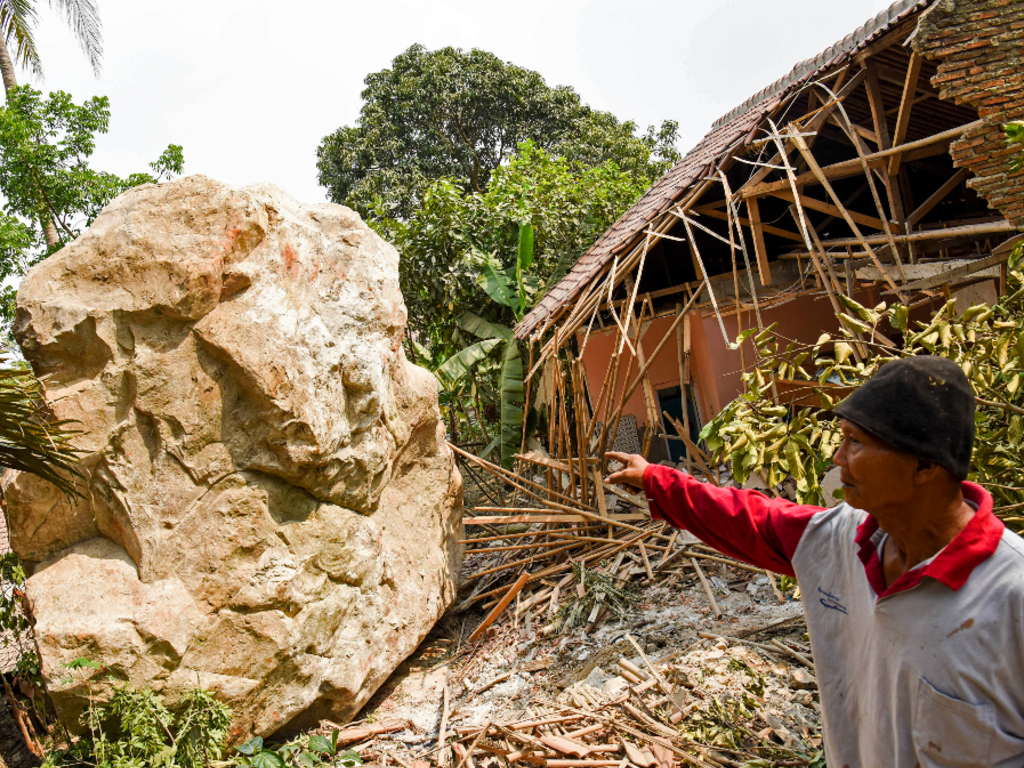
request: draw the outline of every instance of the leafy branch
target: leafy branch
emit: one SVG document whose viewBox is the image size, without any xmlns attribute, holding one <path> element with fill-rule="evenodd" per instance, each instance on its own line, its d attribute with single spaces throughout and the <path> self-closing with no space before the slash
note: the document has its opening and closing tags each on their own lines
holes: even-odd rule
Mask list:
<svg viewBox="0 0 1024 768">
<path fill-rule="evenodd" d="M 846 297 L 840 297 L 846 310 L 838 315 L 842 331 L 836 338 L 826 333 L 813 346 L 790 343 L 782 347 L 774 327 L 740 333 L 736 346 L 750 338 L 758 353 L 758 362 L 743 374 L 744 393 L 704 427 L 701 436 L 716 462 L 730 462 L 735 479 L 743 483 L 754 473 L 772 488 L 791 478 L 798 502 L 813 504 L 826 503 L 820 483 L 842 438 L 837 420 L 824 413 L 891 360 L 914 355 L 939 355 L 957 362 L 975 389 L 977 404 L 975 447 L 969 479 L 986 487 L 995 498 L 997 512 L 1007 512 L 1024 507 L 1024 489 L 1019 487 L 1024 439 L 1024 250 L 1018 245 L 1007 263 L 1007 292 L 995 306 L 958 307 L 955 299 L 947 302 L 925 322 L 911 322 L 906 305 L 865 307 Z M 901 340 L 900 344 L 866 343 L 857 337 L 879 338 L 884 330 Z M 1024 531 L 1024 517 L 1005 517 L 1007 524 Z M 817 407 L 792 404 L 817 398 Z M 780 387 L 791 394 L 790 398 L 779 396 Z M 856 346 L 862 362 L 852 354 Z"/>
</svg>

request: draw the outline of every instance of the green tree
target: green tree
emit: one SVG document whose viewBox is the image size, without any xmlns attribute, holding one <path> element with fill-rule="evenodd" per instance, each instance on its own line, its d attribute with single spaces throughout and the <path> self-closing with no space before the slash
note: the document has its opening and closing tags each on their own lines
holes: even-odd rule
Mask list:
<svg viewBox="0 0 1024 768">
<path fill-rule="evenodd" d="M 16 62 L 40 78 L 44 73 L 34 38 L 34 29 L 37 19 L 33 0 L 0 0 L 0 72 L 8 97 L 17 86 L 14 63 L 11 58 L 9 44 L 14 46 Z M 95 73 L 98 74 L 102 55 L 102 42 L 98 9 L 93 0 L 50 0 L 50 6 L 64 17 L 87 57 Z M 42 223 L 49 246 L 56 244 L 59 238 L 54 222 L 44 217 Z"/>
<path fill-rule="evenodd" d="M 11 283 L 18 280 L 27 268 L 77 237 L 115 196 L 129 188 L 144 183 L 154 183 L 180 173 L 183 166 L 182 147 L 171 144 L 152 165 L 149 173 L 136 173 L 125 178 L 91 168 L 87 161 L 94 151 L 96 135 L 108 132 L 110 116 L 107 97 L 94 97 L 79 105 L 66 93 L 58 91 L 46 97 L 32 87 L 20 86 L 9 91 L 6 105 L 0 109 L 0 189 L 6 201 L 4 214 L 0 214 L 0 276 L 4 281 L 0 307 L 0 317 L 7 328 L 13 319 L 15 291 Z M 47 231 L 53 226 L 56 237 Z"/>
<path fill-rule="evenodd" d="M 625 171 L 611 160 L 594 167 L 580 168 L 565 157 L 552 155 L 531 142 L 524 142 L 510 161 L 493 171 L 486 192 L 465 194 L 452 180 L 442 179 L 427 189 L 421 206 L 406 223 L 392 219 L 378 211 L 370 220 L 372 226 L 394 243 L 403 256 L 400 265 L 401 286 L 408 308 L 411 334 L 434 354 L 462 347 L 458 331 L 452 327 L 453 319 L 468 311 L 495 322 L 507 322 L 504 311 L 475 286 L 481 264 L 478 254 L 513 253 L 518 246 L 518 222 L 531 222 L 536 234 L 532 272 L 541 286 L 551 285 L 649 186 L 647 177 Z"/>
<path fill-rule="evenodd" d="M 431 184 L 445 177 L 465 191 L 483 194 L 492 173 L 515 155 L 518 145 L 526 140 L 581 167 L 592 167 L 611 160 L 625 171 L 655 181 L 679 155 L 674 146 L 677 124 L 670 120 L 638 137 L 636 124 L 587 107 L 569 86 L 549 87 L 539 73 L 508 63 L 485 51 L 445 48 L 431 52 L 416 44 L 394 59 L 390 68 L 368 75 L 362 96 L 364 103 L 355 126 L 346 126 L 325 137 L 317 150 L 319 181 L 332 201 L 347 204 L 366 216 L 376 209 L 384 209 L 391 218 L 408 219 L 417 210 Z"/>
</svg>

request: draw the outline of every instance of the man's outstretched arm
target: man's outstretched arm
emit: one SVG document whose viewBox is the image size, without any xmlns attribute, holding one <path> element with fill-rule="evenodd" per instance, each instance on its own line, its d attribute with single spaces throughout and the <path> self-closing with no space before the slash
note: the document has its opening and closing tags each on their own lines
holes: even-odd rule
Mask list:
<svg viewBox="0 0 1024 768">
<path fill-rule="evenodd" d="M 640 456 L 609 452 L 606 456 L 627 466 L 609 476 L 606 482 L 630 485 L 644 490 L 653 519 L 664 519 L 675 527 L 685 529 L 721 552 L 761 568 L 793 576 L 791 559 L 812 515 L 823 510 L 819 507 L 799 505 L 783 499 L 769 499 L 757 491 L 713 486 L 672 468 L 650 464 Z"/>
</svg>

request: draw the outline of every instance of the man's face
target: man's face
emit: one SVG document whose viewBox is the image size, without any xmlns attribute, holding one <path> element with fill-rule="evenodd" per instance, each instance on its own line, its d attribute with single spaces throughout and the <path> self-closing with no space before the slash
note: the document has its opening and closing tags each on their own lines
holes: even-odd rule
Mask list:
<svg viewBox="0 0 1024 768">
<path fill-rule="evenodd" d="M 919 461 L 916 456 L 898 449 L 849 421 L 842 419 L 841 424 L 844 439 L 832 460 L 841 468 L 840 478 L 846 501 L 856 508 L 865 510 L 877 518 L 882 525 L 887 508 L 899 507 L 913 498 L 916 490 L 914 475 Z"/>
</svg>

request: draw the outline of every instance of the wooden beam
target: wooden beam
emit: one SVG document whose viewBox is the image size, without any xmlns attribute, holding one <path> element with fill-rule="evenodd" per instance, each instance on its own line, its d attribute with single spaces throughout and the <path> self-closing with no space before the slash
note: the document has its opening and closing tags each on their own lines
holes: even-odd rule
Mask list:
<svg viewBox="0 0 1024 768">
<path fill-rule="evenodd" d="M 954 260 L 938 261 L 905 266 L 905 275 L 908 281 L 920 280 L 944 273 L 963 266 L 973 264 L 977 259 L 952 259 Z M 881 276 L 876 267 L 869 265 L 864 265 L 854 269 L 857 280 L 872 282 L 880 280 Z M 980 273 L 975 273 L 975 277 L 998 277 L 998 267 L 991 267 Z M 846 265 L 853 265 L 853 260 L 845 260 Z"/>
<path fill-rule="evenodd" d="M 806 195 L 800 195 L 800 202 L 804 207 L 837 217 L 847 218 L 858 223 L 883 231 L 887 229 L 886 224 L 878 218 L 847 210 L 842 207 L 812 198 Z M 795 202 L 792 191 L 781 190 L 773 193 L 774 196 L 789 202 Z M 754 199 L 747 199 L 748 206 Z"/>
<path fill-rule="evenodd" d="M 888 129 L 887 114 L 878 81 L 879 62 L 865 61 L 864 66 L 867 73 L 865 84 L 873 123 L 878 140 L 878 148 L 882 151 L 889 151 L 893 146 Z M 889 174 L 882 174 L 882 180 L 885 187 L 892 217 L 900 224 L 900 233 L 904 235 L 903 226 L 905 219 L 905 209 L 898 184 L 894 182 Z M 889 161 L 890 165 L 893 158 L 900 158 L 901 154 L 894 154 Z M 909 118 L 909 104 L 905 115 Z M 895 143 L 900 146 L 901 141 Z"/>
<path fill-rule="evenodd" d="M 901 291 L 919 291 L 938 287 L 947 284 L 952 284 L 959 279 L 970 276 L 975 273 L 1007 261 L 1013 250 L 1008 248 L 999 253 L 995 253 L 988 257 L 976 260 L 971 263 L 945 272 L 908 283 L 902 286 Z"/>
<path fill-rule="evenodd" d="M 529 572 L 524 572 L 508 590 L 499 602 L 472 634 L 467 641 L 470 644 L 476 641 L 483 633 L 486 629 L 492 625 L 531 578 Z"/>
<path fill-rule="evenodd" d="M 911 228 L 915 225 L 945 198 L 949 194 L 969 177 L 970 173 L 967 169 L 960 169 L 949 179 L 945 182 L 923 203 L 907 217 L 907 223 Z"/>
<path fill-rule="evenodd" d="M 892 139 L 892 144 L 898 146 L 904 142 L 909 124 L 911 112 L 923 61 L 923 56 L 914 50 L 911 54 L 895 130 Z M 897 154 L 890 158 L 888 176 L 894 176 L 898 174 L 902 155 Z"/>
<path fill-rule="evenodd" d="M 887 150 L 892 146 L 886 118 L 886 113 L 878 78 L 876 66 L 870 62 L 866 62 L 864 68 L 866 74 L 865 83 L 871 114 L 878 145 L 880 149 Z"/>
<path fill-rule="evenodd" d="M 548 523 L 568 523 L 593 522 L 597 516 L 587 516 L 567 514 L 526 514 L 524 515 L 504 515 L 464 517 L 463 522 L 465 526 L 486 525 L 517 524 Z M 629 513 L 631 514 L 607 515 L 600 520 L 613 522 L 649 520 L 650 515 L 643 513 Z"/>
<path fill-rule="evenodd" d="M 967 130 L 984 125 L 983 121 L 979 120 L 974 122 L 941 132 L 929 137 L 867 155 L 865 159 L 871 167 L 880 167 L 888 163 L 886 159 L 897 153 L 903 153 L 905 162 L 946 152 L 945 148 L 936 148 L 936 145 L 958 138 Z M 860 157 L 821 167 L 823 174 L 830 180 L 845 178 L 862 173 Z M 789 188 L 788 180 L 763 183 L 746 189 L 739 197 L 746 198 L 772 194 L 777 190 Z M 806 172 L 796 176 L 797 185 L 813 183 L 816 177 L 813 172 Z"/>
<path fill-rule="evenodd" d="M 764 240 L 757 198 L 751 198 L 746 201 L 751 227 L 759 275 L 762 285 L 770 285 L 772 281 L 766 248 Z"/>
<path fill-rule="evenodd" d="M 928 230 L 916 232 L 906 235 L 891 235 L 898 242 L 917 242 L 929 240 L 942 240 L 1005 233 L 1016 232 L 1017 228 L 1010 222 L 1004 219 L 999 219 L 994 221 L 949 228 Z M 865 242 L 873 245 L 888 244 L 888 237 L 884 235 L 870 235 L 860 239 L 854 238 L 839 238 L 822 241 L 822 245 L 826 247 L 843 247 L 861 244 Z M 795 258 L 797 254 L 791 253 L 779 258 Z"/>
<path fill-rule="evenodd" d="M 799 234 L 774 226 L 761 223 L 760 227 L 763 233 L 802 243 L 803 239 Z M 727 212 L 718 209 L 695 211 L 711 218 L 728 222 L 729 218 Z M 751 228 L 751 220 L 739 216 L 736 220 L 742 225 Z"/>
<path fill-rule="evenodd" d="M 878 139 L 877 135 L 874 131 L 855 123 L 851 121 L 850 126 L 858 135 L 878 146 Z M 841 122 L 837 116 L 832 115 L 828 121 L 845 131 L 846 126 Z"/>
</svg>

